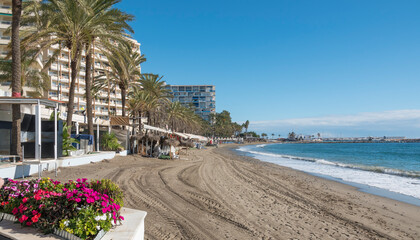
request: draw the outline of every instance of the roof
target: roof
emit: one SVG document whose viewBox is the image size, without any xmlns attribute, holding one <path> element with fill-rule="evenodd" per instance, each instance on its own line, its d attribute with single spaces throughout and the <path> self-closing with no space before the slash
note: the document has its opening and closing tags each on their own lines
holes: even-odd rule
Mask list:
<svg viewBox="0 0 420 240">
<path fill-rule="evenodd" d="M 110 119 L 110 125 L 124 125 L 128 126 L 130 125 L 129 122 L 129 117 L 115 116 L 111 116 Z"/>
<path fill-rule="evenodd" d="M 40 104 L 46 106 L 52 107 L 56 107 L 60 101 L 53 100 L 44 98 L 27 98 L 9 97 L 0 97 L 0 104 Z"/>
</svg>

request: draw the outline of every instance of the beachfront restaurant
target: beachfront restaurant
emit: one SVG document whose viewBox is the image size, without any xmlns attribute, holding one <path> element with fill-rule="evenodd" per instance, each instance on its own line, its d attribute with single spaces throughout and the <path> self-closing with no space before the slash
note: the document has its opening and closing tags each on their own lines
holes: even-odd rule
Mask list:
<svg viewBox="0 0 420 240">
<path fill-rule="evenodd" d="M 53 165 L 56 172 L 57 168 L 57 160 L 61 155 L 62 131 L 62 123 L 59 124 L 57 118 L 51 121 L 47 120 L 42 121 L 42 111 L 47 110 L 57 115 L 58 106 L 58 102 L 46 99 L 24 98 L 15 98 L 5 97 L 0 99 L 0 133 L 2 137 L 0 140 L 0 160 L 2 160 L 3 165 L 12 159 L 16 170 L 20 169 L 20 173 L 15 172 L 13 178 L 18 177 L 23 177 L 29 174 L 30 167 L 24 167 L 27 165 L 37 165 L 40 177 L 42 164 Z M 11 150 L 12 144 L 11 140 L 12 128 L 12 105 L 20 105 L 22 117 L 21 126 L 21 138 L 22 156 L 12 155 Z M 19 169 L 16 165 L 20 165 Z"/>
<path fill-rule="evenodd" d="M 74 132 L 73 137 L 82 140 L 72 145 L 78 150 L 70 151 L 68 157 L 63 157 L 63 146 L 63 129 L 64 121 L 59 119 L 66 119 L 66 113 L 59 113 L 59 105 L 64 103 L 58 101 L 47 99 L 0 97 L 0 133 L 2 137 L 0 140 L 0 176 L 8 178 L 20 178 L 31 175 L 36 174 L 40 177 L 43 170 L 57 170 L 58 167 L 74 166 L 86 164 L 112 158 L 115 156 L 115 152 L 101 152 L 93 155 L 88 153 L 94 151 L 93 142 L 99 143 L 99 138 L 100 132 L 106 132 L 110 130 L 109 122 L 99 119 L 95 119 L 94 123 L 96 136 L 96 140 L 91 136 L 86 138 L 79 134 L 79 129 L 81 130 L 85 127 L 86 117 L 74 113 L 73 118 L 74 125 L 72 129 Z M 12 114 L 12 104 L 20 104 L 21 114 L 21 135 L 22 157 L 11 154 Z M 97 144 L 95 151 L 99 150 L 99 144 Z M 60 116 L 56 118 L 53 116 Z"/>
</svg>

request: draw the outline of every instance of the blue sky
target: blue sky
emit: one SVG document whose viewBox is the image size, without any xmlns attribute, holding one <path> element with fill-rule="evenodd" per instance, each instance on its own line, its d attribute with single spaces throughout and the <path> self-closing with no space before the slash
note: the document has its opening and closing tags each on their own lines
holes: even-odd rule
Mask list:
<svg viewBox="0 0 420 240">
<path fill-rule="evenodd" d="M 119 5 L 123 10 L 136 16 L 136 20 L 132 24 L 135 31 L 134 37 L 142 44 L 142 50 L 148 61 L 142 65 L 142 71 L 165 75 L 164 79 L 171 84 L 216 84 L 216 99 L 217 111 L 229 110 L 234 120 L 240 122 L 250 120 L 252 130 L 285 135 L 292 130 L 309 134 L 320 132 L 333 136 L 404 135 L 411 137 L 420 137 L 420 100 L 420 0 L 393 1 L 381 0 L 351 0 L 346 1 L 326 0 L 218 0 L 208 1 L 186 0 L 124 0 Z M 358 120 L 349 125 L 343 119 L 364 119 L 362 122 Z M 320 124 L 326 118 L 331 124 Z M 363 118 L 366 114 L 372 117 Z"/>
</svg>

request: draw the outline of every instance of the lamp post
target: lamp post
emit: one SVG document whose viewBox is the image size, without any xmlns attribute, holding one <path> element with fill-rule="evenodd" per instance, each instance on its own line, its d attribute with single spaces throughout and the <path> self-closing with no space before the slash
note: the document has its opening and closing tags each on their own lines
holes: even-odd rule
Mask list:
<svg viewBox="0 0 420 240">
<path fill-rule="evenodd" d="M 97 124 L 97 132 L 96 145 L 96 149 L 98 153 L 99 151 L 99 118 L 97 117 L 96 116 L 95 120 Z"/>
</svg>

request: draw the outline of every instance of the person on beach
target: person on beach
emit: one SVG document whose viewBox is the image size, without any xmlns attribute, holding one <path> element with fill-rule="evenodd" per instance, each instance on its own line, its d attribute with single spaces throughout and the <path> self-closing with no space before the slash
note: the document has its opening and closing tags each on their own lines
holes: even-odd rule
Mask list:
<svg viewBox="0 0 420 240">
<path fill-rule="evenodd" d="M 0 177 L 0 187 L 1 189 L 4 184 L 5 183 L 4 179 Z"/>
</svg>

